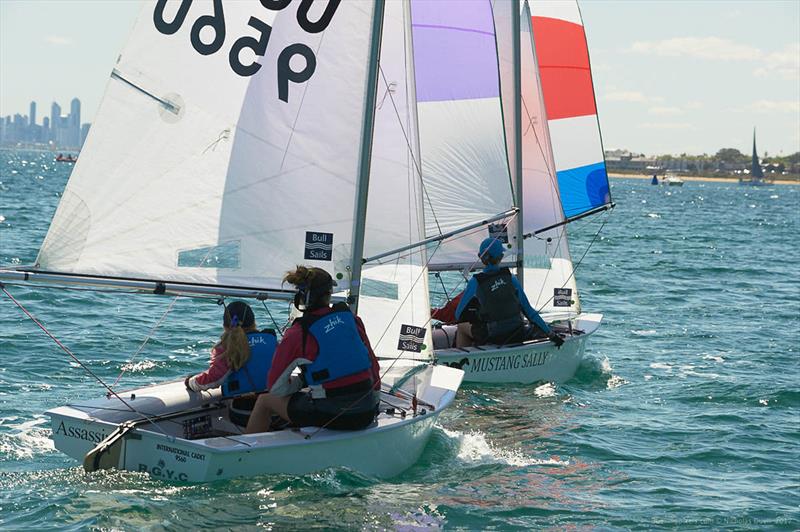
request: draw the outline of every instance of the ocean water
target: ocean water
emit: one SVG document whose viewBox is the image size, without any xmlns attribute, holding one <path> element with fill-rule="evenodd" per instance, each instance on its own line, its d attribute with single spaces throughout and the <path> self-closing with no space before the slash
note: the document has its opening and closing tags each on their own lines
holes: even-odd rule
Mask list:
<svg viewBox="0 0 800 532">
<path fill-rule="evenodd" d="M 798 364 L 800 305 L 798 221 L 800 186 L 749 188 L 733 184 L 687 182 L 683 188 L 652 186 L 646 180 L 612 179 L 615 212 L 578 221 L 570 227 L 572 253 L 576 262 L 590 248 L 576 272 L 584 310 L 605 313 L 604 325 L 588 344 L 586 357 L 575 378 L 564 385 L 463 386 L 453 407 L 444 413 L 419 463 L 398 477 L 383 481 L 340 469 L 302 476 L 267 476 L 196 485 L 169 484 L 134 473 L 111 471 L 85 474 L 78 463 L 53 449 L 44 410 L 104 391 L 0 293 L 0 529 L 75 529 L 156 530 L 213 527 L 229 528 L 426 530 L 525 529 L 800 529 L 800 382 Z M 180 299 L 133 363 L 128 361 L 174 299 L 162 296 L 128 295 L 7 285 L 7 289 L 104 380 L 112 382 L 125 370 L 119 385 L 127 388 L 203 370 L 218 330 L 219 308 L 213 300 Z M 0 150 L 0 264 L 33 263 L 72 166 L 54 162 L 52 154 Z M 284 304 L 270 307 L 279 320 L 286 316 Z M 259 321 L 268 323 L 265 313 L 257 308 Z"/>
</svg>

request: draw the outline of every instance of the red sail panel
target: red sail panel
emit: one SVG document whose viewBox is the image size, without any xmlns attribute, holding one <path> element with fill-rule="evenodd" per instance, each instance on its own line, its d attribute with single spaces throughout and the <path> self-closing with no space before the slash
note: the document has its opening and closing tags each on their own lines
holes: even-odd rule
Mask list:
<svg viewBox="0 0 800 532">
<path fill-rule="evenodd" d="M 540 72 L 542 88 L 548 120 L 552 120 L 597 114 L 592 83 L 588 52 L 583 26 L 563 20 L 546 17 L 533 16 L 532 20 L 535 46 Z"/>
</svg>

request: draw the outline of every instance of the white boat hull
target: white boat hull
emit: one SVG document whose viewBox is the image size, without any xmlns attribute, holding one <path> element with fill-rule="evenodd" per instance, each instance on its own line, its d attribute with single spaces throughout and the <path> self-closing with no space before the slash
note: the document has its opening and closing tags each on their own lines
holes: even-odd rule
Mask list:
<svg viewBox="0 0 800 532">
<path fill-rule="evenodd" d="M 601 314 L 582 314 L 572 321 L 572 327 L 582 332 L 567 336 L 563 345 L 558 348 L 549 340 L 539 340 L 511 346 L 484 345 L 479 347 L 442 349 L 435 351 L 435 358 L 438 363 L 462 369 L 465 373 L 464 382 L 491 383 L 532 383 L 545 381 L 559 383 L 564 382 L 573 377 L 583 357 L 586 341 L 599 327 L 602 318 Z"/>
<path fill-rule="evenodd" d="M 451 403 L 460 384 L 463 373 L 453 368 L 430 366 L 415 377 L 419 399 L 417 415 L 413 415 L 409 397 L 386 396 L 390 403 L 407 409 L 408 415 L 401 417 L 399 408 L 392 415 L 386 412 L 387 404 L 381 404 L 382 412 L 372 426 L 360 431 L 337 431 L 312 427 L 246 435 L 238 433 L 194 439 L 187 438 L 186 425 L 210 422 L 214 430 L 231 433 L 237 430 L 226 418 L 227 408 L 219 402 L 219 392 L 198 394 L 187 392 L 180 381 L 125 392 L 122 397 L 139 411 L 156 419 L 152 422 L 142 421 L 142 416 L 125 408 L 117 398 L 106 398 L 51 410 L 52 437 L 56 448 L 79 461 L 123 422 L 134 420 L 139 424 L 121 438 L 121 446 L 112 466 L 122 470 L 142 472 L 159 479 L 182 482 L 207 482 L 220 479 L 267 474 L 305 474 L 333 467 L 345 467 L 364 474 L 383 478 L 397 475 L 415 463 L 424 449 L 438 415 Z M 166 417 L 171 411 L 179 414 Z"/>
</svg>

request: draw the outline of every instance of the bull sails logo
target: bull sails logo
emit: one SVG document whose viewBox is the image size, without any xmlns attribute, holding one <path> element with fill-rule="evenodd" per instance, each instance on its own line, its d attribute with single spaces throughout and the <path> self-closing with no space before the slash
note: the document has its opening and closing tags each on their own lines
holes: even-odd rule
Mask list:
<svg viewBox="0 0 800 532">
<path fill-rule="evenodd" d="M 333 233 L 310 232 L 306 232 L 305 243 L 305 248 L 304 259 L 331 261 L 332 259 L 333 237 Z"/>
<path fill-rule="evenodd" d="M 414 352 L 420 353 L 425 348 L 424 341 L 426 330 L 424 327 L 419 327 L 403 324 L 401 328 L 398 345 L 398 350 Z"/>
<path fill-rule="evenodd" d="M 572 297 L 572 288 L 554 288 L 553 306 L 558 307 L 569 307 L 573 304 Z"/>
</svg>

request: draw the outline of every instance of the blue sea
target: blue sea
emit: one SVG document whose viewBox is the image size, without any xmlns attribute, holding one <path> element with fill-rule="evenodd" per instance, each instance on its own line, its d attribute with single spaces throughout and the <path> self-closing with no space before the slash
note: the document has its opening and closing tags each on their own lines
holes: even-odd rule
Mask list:
<svg viewBox="0 0 800 532">
<path fill-rule="evenodd" d="M 52 448 L 45 410 L 79 399 L 103 395 L 103 389 L 33 324 L 4 294 L 0 294 L 0 529 L 169 530 L 207 528 L 265 529 L 470 530 L 578 529 L 789 530 L 800 528 L 800 327 L 799 238 L 800 186 L 743 187 L 727 183 L 688 182 L 682 187 L 651 186 L 647 180 L 612 179 L 613 213 L 580 220 L 569 227 L 574 261 L 584 310 L 605 314 L 603 326 L 589 341 L 584 361 L 575 378 L 563 385 L 464 385 L 453 407 L 444 413 L 419 463 L 398 477 L 383 481 L 340 469 L 302 476 L 266 476 L 197 485 L 170 484 L 125 471 L 83 472 L 80 464 Z M 161 325 L 153 330 L 174 298 L 7 285 L 7 289 L 103 380 L 112 382 L 125 370 L 118 386 L 127 388 L 201 371 L 219 331 L 220 311 L 214 300 L 179 298 Z M 73 165 L 54 162 L 53 153 L 0 151 L 0 266 L 33 263 Z M 279 321 L 286 318 L 285 304 L 269 307 Z M 130 359 L 152 331 L 152 337 L 132 363 Z M 266 326 L 270 323 L 262 308 L 256 318 Z"/>
</svg>

